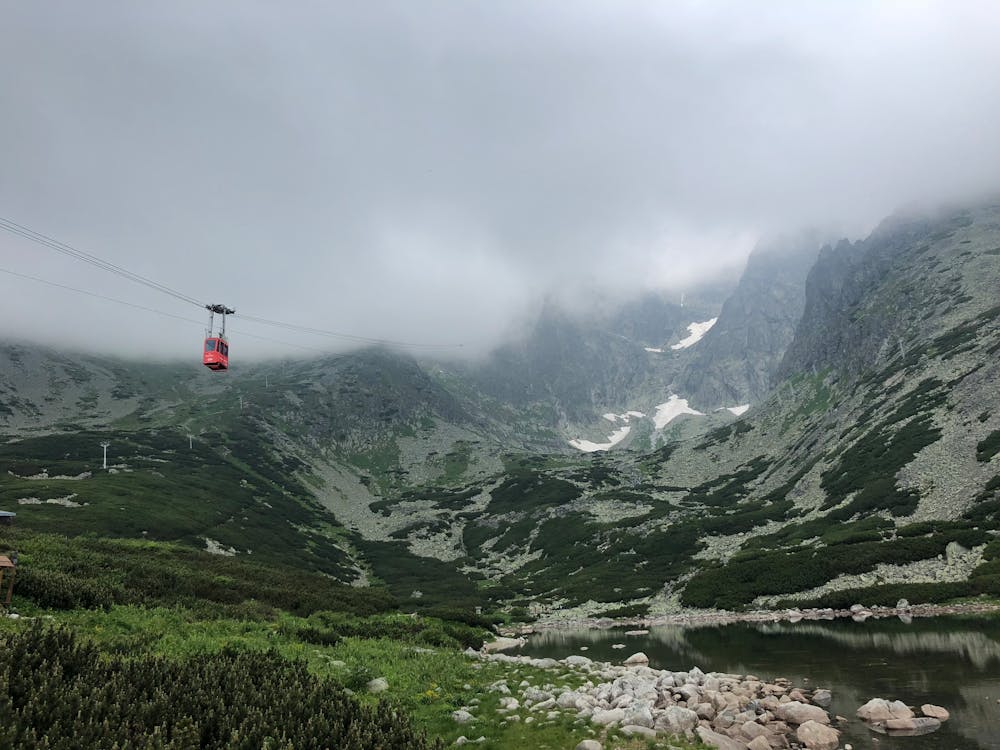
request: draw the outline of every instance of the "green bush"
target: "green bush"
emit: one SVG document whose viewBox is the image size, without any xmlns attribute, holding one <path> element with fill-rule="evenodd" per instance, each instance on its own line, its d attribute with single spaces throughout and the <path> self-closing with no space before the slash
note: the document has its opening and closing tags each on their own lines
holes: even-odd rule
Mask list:
<svg viewBox="0 0 1000 750">
<path fill-rule="evenodd" d="M 414 730 L 408 719 L 384 702 L 372 707 L 360 704 L 334 683 L 310 675 L 304 663 L 287 661 L 274 652 L 226 652 L 174 661 L 146 655 L 129 658 L 102 654 L 67 631 L 37 627 L 4 636 L 0 643 L 0 747 L 29 750 L 85 748 L 234 749 L 337 748 L 341 750 L 378 750 L 442 748 L 441 741 L 432 743 Z M 371 677 L 357 673 L 351 676 L 360 688 Z"/>
</svg>

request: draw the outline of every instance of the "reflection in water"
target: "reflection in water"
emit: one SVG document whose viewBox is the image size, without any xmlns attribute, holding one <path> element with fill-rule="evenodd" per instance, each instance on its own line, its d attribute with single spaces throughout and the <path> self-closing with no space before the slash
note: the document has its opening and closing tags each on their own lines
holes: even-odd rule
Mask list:
<svg viewBox="0 0 1000 750">
<path fill-rule="evenodd" d="M 855 623 L 848 620 L 790 623 L 749 623 L 720 626 L 664 626 L 653 628 L 647 636 L 628 637 L 620 630 L 549 631 L 532 636 L 525 650 L 528 654 L 560 658 L 578 651 L 580 645 L 589 645 L 588 656 L 599 660 L 619 662 L 635 651 L 643 650 L 651 659 L 651 666 L 682 671 L 697 666 L 706 671 L 754 674 L 766 680 L 783 675 L 796 684 L 830 687 L 835 697 L 830 712 L 849 717 L 842 742 L 852 742 L 857 749 L 875 747 L 886 750 L 1000 750 L 1000 618 L 951 618 L 918 619 L 910 623 L 886 619 Z M 854 717 L 857 708 L 872 697 L 898 698 L 915 707 L 928 702 L 947 707 L 953 716 L 937 733 L 916 737 L 891 737 L 874 734 Z M 612 650 L 613 643 L 626 643 L 626 650 Z"/>
<path fill-rule="evenodd" d="M 912 628 L 895 632 L 877 632 L 870 629 L 863 629 L 858 632 L 839 630 L 826 624 L 804 623 L 795 626 L 779 623 L 761 625 L 762 630 L 780 633 L 814 634 L 854 649 L 870 648 L 905 655 L 919 654 L 925 652 L 948 653 L 967 660 L 981 670 L 993 663 L 1000 665 L 1000 642 L 985 633 L 965 630 L 946 632 L 913 632 Z"/>
</svg>

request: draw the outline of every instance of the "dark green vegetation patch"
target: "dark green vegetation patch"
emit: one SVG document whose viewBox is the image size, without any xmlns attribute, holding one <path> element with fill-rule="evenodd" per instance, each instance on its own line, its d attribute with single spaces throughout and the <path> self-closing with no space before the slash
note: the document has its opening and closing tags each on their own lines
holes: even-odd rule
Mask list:
<svg viewBox="0 0 1000 750">
<path fill-rule="evenodd" d="M 5 636 L 0 642 L 0 746 L 25 750 L 128 747 L 176 750 L 195 748 L 236 750 L 334 748 L 341 750 L 381 750 L 439 748 L 444 745 L 427 741 L 406 719 L 386 703 L 364 707 L 334 683 L 311 676 L 304 663 L 289 661 L 272 652 L 226 652 L 174 660 L 146 655 L 132 657 L 106 656 L 67 631 L 37 627 Z"/>
<path fill-rule="evenodd" d="M 383 588 L 359 588 L 342 584 L 325 575 L 277 564 L 262 564 L 242 558 L 214 555 L 175 544 L 41 534 L 18 528 L 0 528 L 0 548 L 18 550 L 20 556 L 16 595 L 48 609 L 105 608 L 118 604 L 153 606 L 182 606 L 209 616 L 231 616 L 264 615 L 276 609 L 303 615 L 322 610 L 335 609 L 361 615 L 388 611 L 396 607 L 393 598 Z"/>
<path fill-rule="evenodd" d="M 985 543 L 990 538 L 985 532 L 972 529 L 956 529 L 926 536 L 839 543 L 819 548 L 801 547 L 778 551 L 751 549 L 735 555 L 727 564 L 701 571 L 692 578 L 684 590 L 681 602 L 687 606 L 740 609 L 751 603 L 756 597 L 791 593 L 817 587 L 842 574 L 857 574 L 871 571 L 880 563 L 900 564 L 942 556 L 949 542 L 955 541 L 967 547 Z"/>
<path fill-rule="evenodd" d="M 824 509 L 839 505 L 853 492 L 858 493 L 845 505 L 828 515 L 831 520 L 848 520 L 855 515 L 885 509 L 897 516 L 911 515 L 916 508 L 920 496 L 913 490 L 896 488 L 895 474 L 912 460 L 919 450 L 937 441 L 942 431 L 934 426 L 929 412 L 945 400 L 944 383 L 935 379 L 926 379 L 907 395 L 894 412 L 880 424 L 867 430 L 855 443 L 841 454 L 836 464 L 822 475 L 821 485 L 828 495 Z M 869 419 L 870 411 L 862 419 Z"/>
<path fill-rule="evenodd" d="M 1000 452 L 1000 430 L 995 430 L 983 440 L 977 443 L 977 460 L 981 462 L 987 462 Z"/>
<path fill-rule="evenodd" d="M 177 542 L 204 549 L 207 537 L 259 562 L 269 562 L 319 571 L 343 580 L 353 577 L 345 552 L 331 539 L 332 519 L 292 474 L 300 465 L 297 459 L 267 454 L 262 438 L 245 425 L 237 425 L 230 434 L 202 435 L 191 444 L 185 435 L 166 429 L 131 432 L 85 432 L 34 437 L 0 445 L 0 463 L 10 471 L 0 474 L 0 506 L 17 508 L 19 524 L 33 529 L 71 536 L 83 534 Z M 109 466 L 114 472 L 101 470 L 101 441 L 110 441 Z M 42 504 L 16 504 L 19 498 L 41 498 Z M 70 507 L 43 501 L 70 497 Z"/>
</svg>

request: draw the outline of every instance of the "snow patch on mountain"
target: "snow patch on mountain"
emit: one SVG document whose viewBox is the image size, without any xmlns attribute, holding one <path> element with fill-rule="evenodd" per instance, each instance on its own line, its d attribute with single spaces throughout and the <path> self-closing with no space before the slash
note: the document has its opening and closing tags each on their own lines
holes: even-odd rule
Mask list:
<svg viewBox="0 0 1000 750">
<path fill-rule="evenodd" d="M 730 412 L 736 416 L 741 416 L 750 408 L 750 404 L 745 404 L 729 407 L 724 407 L 724 409 Z"/>
<path fill-rule="evenodd" d="M 673 350 L 678 350 L 690 347 L 700 341 L 707 331 L 711 329 L 719 318 L 714 318 L 703 322 L 692 322 L 687 328 L 690 335 L 670 347 Z"/>
<path fill-rule="evenodd" d="M 646 416 L 643 412 L 631 410 L 622 414 L 606 413 L 601 415 L 605 419 L 616 424 L 624 423 L 607 438 L 607 442 L 599 443 L 582 439 L 574 439 L 569 441 L 569 445 L 585 452 L 592 452 L 609 449 L 626 438 L 632 429 L 629 423 L 632 419 L 640 419 Z"/>
<path fill-rule="evenodd" d="M 662 429 L 674 419 L 684 414 L 703 416 L 703 413 L 690 407 L 688 401 L 674 394 L 670 396 L 668 401 L 655 407 L 655 412 L 653 418 L 656 429 Z"/>
<path fill-rule="evenodd" d="M 662 348 L 644 347 L 645 352 L 656 353 L 663 353 L 664 350 Z"/>
<path fill-rule="evenodd" d="M 631 430 L 631 426 L 625 425 L 612 433 L 609 437 L 607 443 L 596 443 L 591 441 L 579 439 L 570 440 L 569 445 L 584 452 L 592 452 L 604 450 L 608 450 L 625 439 Z"/>
</svg>

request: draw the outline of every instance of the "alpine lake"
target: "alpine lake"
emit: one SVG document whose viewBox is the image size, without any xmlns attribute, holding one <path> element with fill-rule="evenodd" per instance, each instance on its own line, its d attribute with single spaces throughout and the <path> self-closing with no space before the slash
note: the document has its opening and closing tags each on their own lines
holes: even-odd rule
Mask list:
<svg viewBox="0 0 1000 750">
<path fill-rule="evenodd" d="M 652 668 L 685 671 L 697 665 L 702 671 L 753 675 L 764 680 L 786 677 L 795 686 L 831 689 L 834 698 L 828 712 L 848 719 L 833 725 L 842 730 L 841 745 L 882 750 L 1000 750 L 1000 616 L 945 616 L 907 620 L 893 617 L 856 622 L 849 619 L 694 626 L 664 625 L 651 627 L 645 635 L 625 635 L 627 628 L 593 629 L 546 629 L 531 635 L 520 653 L 535 657 L 563 658 L 575 653 L 599 661 L 618 663 L 637 651 L 645 652 Z M 857 709 L 873 697 L 897 699 L 916 709 L 925 702 L 945 707 L 952 716 L 935 733 L 918 736 L 894 737 L 872 731 L 856 715 Z"/>
</svg>

